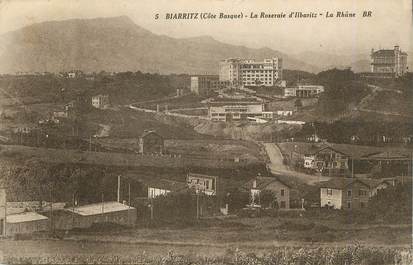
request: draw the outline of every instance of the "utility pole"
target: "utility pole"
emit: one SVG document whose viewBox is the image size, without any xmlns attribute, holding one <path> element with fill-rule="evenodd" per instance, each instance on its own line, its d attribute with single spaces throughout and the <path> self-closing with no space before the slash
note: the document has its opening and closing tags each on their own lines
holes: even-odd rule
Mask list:
<svg viewBox="0 0 413 265">
<path fill-rule="evenodd" d="M 51 184 L 50 193 L 50 228 L 51 232 L 54 232 L 54 228 L 53 215 L 53 184 Z"/>
<path fill-rule="evenodd" d="M 0 231 L 0 234 L 4 234 L 2 235 L 6 236 L 7 220 L 7 191 L 5 187 L 4 190 L 5 193 L 4 196 L 5 201 L 4 208 L 5 217 L 3 225 L 3 231 Z"/>
<path fill-rule="evenodd" d="M 154 219 L 154 215 L 153 210 L 154 212 L 153 208 L 154 208 L 153 202 L 153 198 L 151 195 L 150 202 L 150 219 L 152 220 Z"/>
<path fill-rule="evenodd" d="M 130 214 L 131 200 L 130 187 L 130 183 L 128 183 L 128 224 L 130 224 Z"/>
<path fill-rule="evenodd" d="M 351 158 L 352 164 L 352 168 L 351 177 L 354 178 L 354 160 L 355 159 Z"/>
<path fill-rule="evenodd" d="M 199 219 L 199 191 L 197 188 L 196 193 L 196 217 L 198 221 Z"/>
<path fill-rule="evenodd" d="M 121 177 L 122 176 L 118 175 L 117 190 L 117 202 L 120 202 L 120 191 Z"/>
<path fill-rule="evenodd" d="M 102 191 L 101 195 L 102 207 L 102 215 L 104 212 L 104 194 Z"/>
</svg>

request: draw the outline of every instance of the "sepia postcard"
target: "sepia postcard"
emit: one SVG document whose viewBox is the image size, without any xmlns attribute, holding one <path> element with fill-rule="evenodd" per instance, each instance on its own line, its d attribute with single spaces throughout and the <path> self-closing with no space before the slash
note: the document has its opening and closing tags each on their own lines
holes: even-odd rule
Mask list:
<svg viewBox="0 0 413 265">
<path fill-rule="evenodd" d="M 227 265 L 413 265 L 412 195 L 413 138 L 413 2 L 409 0 L 151 0 L 0 0 L 0 264 L 170 264 Z"/>
</svg>

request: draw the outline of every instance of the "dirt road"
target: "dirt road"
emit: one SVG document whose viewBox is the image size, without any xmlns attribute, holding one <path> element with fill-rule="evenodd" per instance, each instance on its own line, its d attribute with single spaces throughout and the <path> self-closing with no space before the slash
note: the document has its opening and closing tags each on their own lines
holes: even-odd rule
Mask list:
<svg viewBox="0 0 413 265">
<path fill-rule="evenodd" d="M 270 164 L 269 162 L 268 167 L 274 175 L 281 175 L 290 176 L 295 178 L 309 185 L 313 185 L 321 181 L 325 181 L 330 179 L 329 177 L 312 175 L 307 174 L 290 170 L 283 164 L 283 157 L 281 152 L 277 145 L 273 143 L 264 143 L 265 149 L 270 159 Z"/>
</svg>

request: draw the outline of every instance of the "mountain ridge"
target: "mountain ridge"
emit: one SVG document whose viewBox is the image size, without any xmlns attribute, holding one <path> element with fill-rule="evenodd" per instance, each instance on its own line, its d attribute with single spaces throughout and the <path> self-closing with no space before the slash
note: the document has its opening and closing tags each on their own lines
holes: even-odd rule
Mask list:
<svg viewBox="0 0 413 265">
<path fill-rule="evenodd" d="M 316 66 L 306 63 L 281 52 L 264 47 L 259 49 L 225 43 L 217 40 L 210 36 L 204 35 L 188 38 L 176 38 L 164 35 L 158 35 L 136 24 L 127 16 L 104 18 L 56 20 L 37 23 L 12 31 L 2 34 L 0 40 L 0 73 L 12 73 L 20 71 L 54 72 L 67 71 L 78 69 L 88 72 L 99 71 L 136 71 L 166 73 L 178 73 L 201 74 L 205 73 L 216 74 L 218 70 L 218 62 L 224 58 L 239 57 L 262 59 L 270 57 L 282 57 L 285 68 L 316 72 L 320 69 Z"/>
</svg>

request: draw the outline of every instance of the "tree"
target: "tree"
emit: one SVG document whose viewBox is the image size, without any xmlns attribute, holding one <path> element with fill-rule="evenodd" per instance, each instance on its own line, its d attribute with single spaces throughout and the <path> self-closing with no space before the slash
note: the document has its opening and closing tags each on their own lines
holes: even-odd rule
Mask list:
<svg viewBox="0 0 413 265">
<path fill-rule="evenodd" d="M 262 190 L 260 193 L 260 203 L 263 208 L 275 208 L 277 205 L 277 200 L 276 195 L 273 191 L 269 190 Z"/>
<path fill-rule="evenodd" d="M 303 104 L 301 100 L 302 99 L 297 98 L 294 103 L 294 105 L 297 110 L 301 108 L 302 106 L 303 108 Z"/>
</svg>

